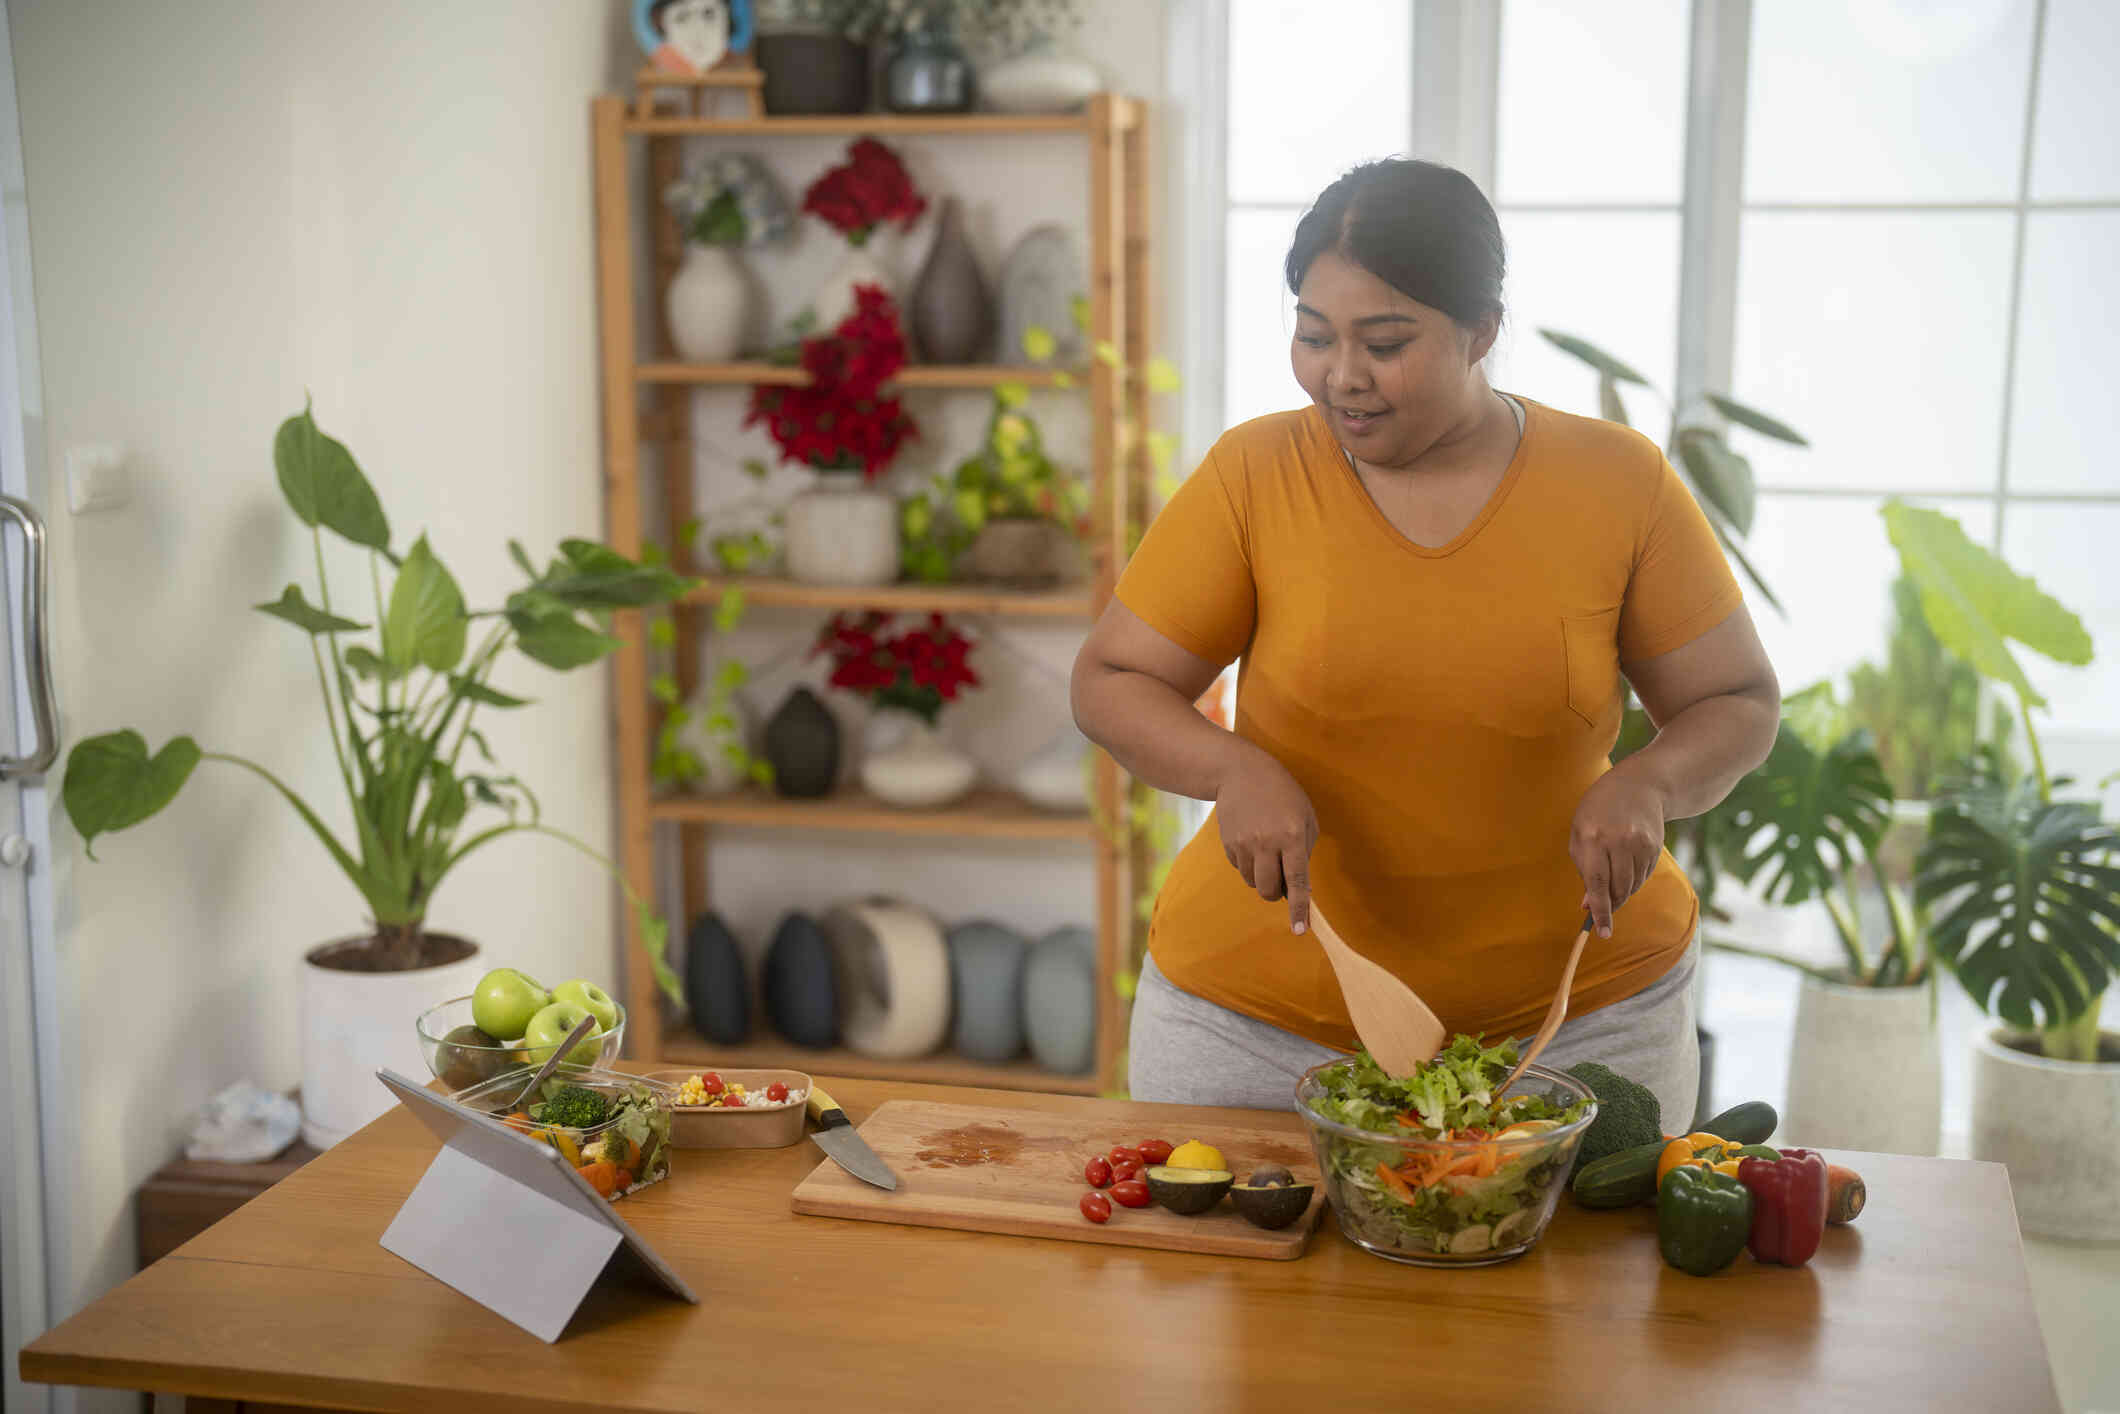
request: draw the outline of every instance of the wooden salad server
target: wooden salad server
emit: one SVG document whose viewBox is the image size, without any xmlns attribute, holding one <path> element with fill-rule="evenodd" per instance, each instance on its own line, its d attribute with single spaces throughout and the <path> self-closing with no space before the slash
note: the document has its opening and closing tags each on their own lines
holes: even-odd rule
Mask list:
<svg viewBox="0 0 2120 1414">
<path fill-rule="evenodd" d="M 1410 988 L 1383 967 L 1353 950 L 1332 927 L 1312 897 L 1308 925 L 1323 948 L 1336 973 L 1353 1025 L 1361 1042 L 1388 1074 L 1404 1076 L 1433 1058 L 1442 1049 L 1448 1034 L 1438 1017 Z"/>
<path fill-rule="evenodd" d="M 1570 993 L 1577 966 L 1593 927 L 1593 920 L 1586 916 L 1569 954 L 1554 998 L 1538 1031 L 1501 1087 L 1494 1092 L 1497 1098 L 1505 1094 L 1544 1050 L 1566 1018 Z"/>
</svg>

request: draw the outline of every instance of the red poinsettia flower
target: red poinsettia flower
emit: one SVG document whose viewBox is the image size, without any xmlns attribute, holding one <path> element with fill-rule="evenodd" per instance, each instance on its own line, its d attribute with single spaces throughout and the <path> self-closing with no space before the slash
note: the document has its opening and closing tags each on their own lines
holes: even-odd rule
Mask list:
<svg viewBox="0 0 2120 1414">
<path fill-rule="evenodd" d="M 909 711 L 933 725 L 942 707 L 982 681 L 967 660 L 974 644 L 941 614 L 929 615 L 925 626 L 886 636 L 893 615 L 872 611 L 857 615 L 835 614 L 821 632 L 812 653 L 829 653 L 832 659 L 831 685 L 866 696 L 878 707 Z"/>
<path fill-rule="evenodd" d="M 856 286 L 856 310 L 828 335 L 804 340 L 800 362 L 813 381 L 805 387 L 755 386 L 745 425 L 765 424 L 786 461 L 818 467 L 860 467 L 871 481 L 883 472 L 918 429 L 897 398 L 881 396 L 881 388 L 905 363 L 906 345 L 894 305 L 880 287 Z"/>
<path fill-rule="evenodd" d="M 849 146 L 849 161 L 826 171 L 805 192 L 803 208 L 845 235 L 852 245 L 861 246 L 877 224 L 893 220 L 908 230 L 927 207 L 898 156 L 889 148 L 873 138 L 861 138 Z"/>
</svg>

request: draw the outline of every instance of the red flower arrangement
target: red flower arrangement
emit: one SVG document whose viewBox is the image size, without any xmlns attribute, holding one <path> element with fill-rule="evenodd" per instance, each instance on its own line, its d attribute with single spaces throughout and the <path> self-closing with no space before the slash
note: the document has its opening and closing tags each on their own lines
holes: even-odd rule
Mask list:
<svg viewBox="0 0 2120 1414">
<path fill-rule="evenodd" d="M 877 224 L 895 220 L 908 230 L 926 208 L 926 201 L 917 193 L 902 162 L 890 148 L 873 138 L 861 138 L 849 146 L 849 161 L 822 174 L 805 192 L 803 210 L 822 219 L 845 236 L 852 246 L 862 246 Z"/>
<path fill-rule="evenodd" d="M 829 335 L 803 340 L 800 362 L 813 381 L 803 387 L 755 386 L 745 426 L 765 423 L 784 460 L 826 469 L 860 467 L 869 481 L 882 473 L 918 429 L 898 398 L 881 396 L 881 388 L 906 362 L 906 346 L 894 306 L 881 288 L 856 286 L 856 310 Z"/>
<path fill-rule="evenodd" d="M 867 696 L 876 707 L 907 711 L 933 726 L 943 705 L 956 700 L 965 688 L 980 686 L 981 679 L 966 661 L 973 644 L 941 614 L 930 614 L 925 626 L 887 635 L 894 615 L 871 611 L 856 615 L 835 614 L 820 634 L 812 654 L 830 652 L 834 664 L 829 684 Z"/>
</svg>

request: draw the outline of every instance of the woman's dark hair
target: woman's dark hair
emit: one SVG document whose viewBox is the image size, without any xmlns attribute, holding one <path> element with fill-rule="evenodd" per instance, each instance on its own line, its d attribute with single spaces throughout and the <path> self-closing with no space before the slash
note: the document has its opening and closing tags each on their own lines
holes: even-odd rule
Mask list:
<svg viewBox="0 0 2120 1414">
<path fill-rule="evenodd" d="M 1474 182 L 1456 169 L 1428 161 L 1396 158 L 1370 162 L 1350 170 L 1325 189 L 1297 225 L 1284 268 L 1290 291 L 1296 293 L 1317 256 L 1335 250 L 1418 302 L 1443 311 L 1468 328 L 1503 312 L 1504 243 L 1494 210 Z"/>
</svg>

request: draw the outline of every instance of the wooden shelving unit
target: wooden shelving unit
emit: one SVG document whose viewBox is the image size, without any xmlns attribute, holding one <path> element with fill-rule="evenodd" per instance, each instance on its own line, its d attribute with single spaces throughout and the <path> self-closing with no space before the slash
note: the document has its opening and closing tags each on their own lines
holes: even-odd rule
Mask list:
<svg viewBox="0 0 2120 1414">
<path fill-rule="evenodd" d="M 672 526 L 693 518 L 691 397 L 698 387 L 803 384 L 803 369 L 768 362 L 686 363 L 671 357 L 658 326 L 647 350 L 634 315 L 643 274 L 662 290 L 681 259 L 681 238 L 660 202 L 654 203 L 650 269 L 635 269 L 632 234 L 639 196 L 628 177 L 628 143 L 646 143 L 647 190 L 659 193 L 679 174 L 684 139 L 815 137 L 1071 138 L 1087 144 L 1089 164 L 1090 339 L 1118 350 L 1119 359 L 1072 371 L 1010 366 L 907 366 L 894 382 L 900 389 L 989 390 L 1006 383 L 1075 390 L 1087 400 L 1091 426 L 1090 488 L 1102 530 L 1090 550 L 1092 574 L 1083 586 L 1034 594 L 970 585 L 905 584 L 853 590 L 770 578 L 709 578 L 678 607 L 674 671 L 686 699 L 699 682 L 700 636 L 722 595 L 739 589 L 748 603 L 818 610 L 863 609 L 1088 622 L 1107 604 L 1127 553 L 1127 530 L 1144 515 L 1150 471 L 1145 439 L 1122 435 L 1145 398 L 1149 335 L 1146 138 L 1140 105 L 1119 95 L 1099 95 L 1075 116 L 859 115 L 718 118 L 655 113 L 645 91 L 636 100 L 610 96 L 592 102 L 607 526 L 611 543 L 631 556 L 642 549 L 645 505 L 643 445 L 660 454 L 662 511 Z M 735 1047 L 711 1046 L 672 1012 L 631 950 L 625 970 L 631 1054 L 682 1065 L 789 1065 L 816 1073 L 1089 1094 L 1117 1084 L 1125 1017 L 1113 979 L 1132 951 L 1136 844 L 1092 821 L 1127 821 L 1125 777 L 1108 756 L 1095 762 L 1095 817 L 1052 816 L 999 791 L 982 790 L 949 809 L 907 812 L 854 794 L 807 802 L 752 791 L 721 797 L 655 795 L 648 776 L 656 718 L 641 614 L 619 614 L 615 660 L 622 862 L 629 884 L 644 897 L 656 897 L 655 829 L 678 832 L 683 915 L 673 934 L 709 907 L 707 846 L 710 830 L 733 828 L 1033 842 L 1093 852 L 1098 989 L 1096 1062 L 1088 1075 L 1060 1075 L 1026 1062 L 987 1066 L 949 1053 L 908 1061 L 876 1061 L 842 1050 L 815 1052 L 770 1038 Z M 675 569 L 698 576 L 689 546 L 672 550 Z"/>
</svg>

